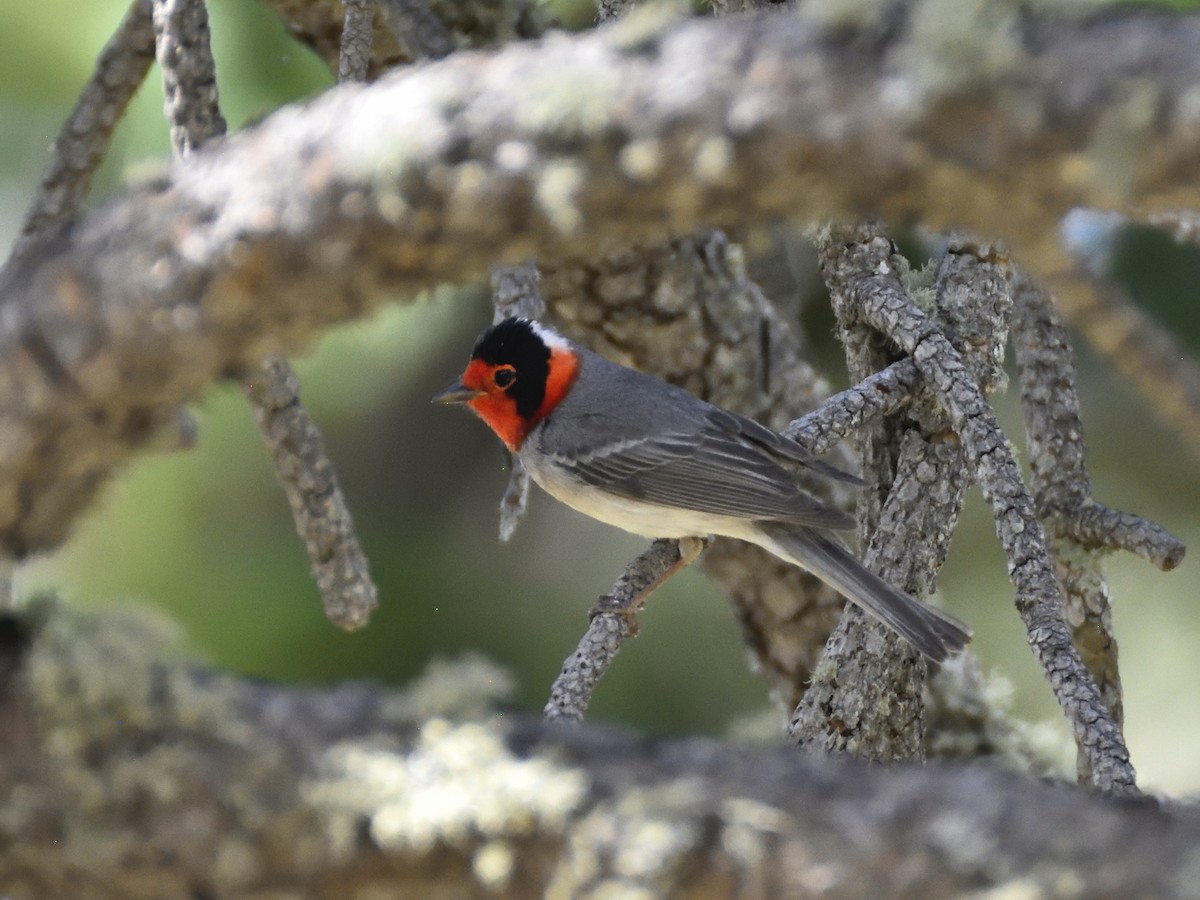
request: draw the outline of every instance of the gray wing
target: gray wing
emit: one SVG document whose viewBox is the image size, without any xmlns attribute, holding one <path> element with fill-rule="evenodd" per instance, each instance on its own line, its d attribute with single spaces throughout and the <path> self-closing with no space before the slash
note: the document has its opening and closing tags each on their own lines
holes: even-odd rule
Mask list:
<svg viewBox="0 0 1200 900">
<path fill-rule="evenodd" d="M 804 448 L 749 420 L 700 401 L 690 394 L 645 375 L 590 355 L 584 365 L 612 367 L 608 372 L 603 393 L 586 391 L 587 381 L 580 381 L 566 402 L 546 420 L 540 448 L 560 468 L 589 484 L 626 497 L 666 506 L 754 520 L 778 520 L 825 528 L 853 528 L 854 518 L 824 505 L 806 492 L 777 456 L 794 465 L 809 465 L 816 471 L 856 483 L 860 480 L 816 461 Z M 609 440 L 596 447 L 586 437 L 604 433 Z M 645 407 L 644 397 L 653 397 L 661 402 L 651 409 Z"/>
</svg>

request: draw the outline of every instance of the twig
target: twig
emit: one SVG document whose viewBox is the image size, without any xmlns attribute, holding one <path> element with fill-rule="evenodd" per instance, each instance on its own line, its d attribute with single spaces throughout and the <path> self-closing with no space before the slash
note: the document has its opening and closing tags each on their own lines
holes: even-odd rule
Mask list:
<svg viewBox="0 0 1200 900">
<path fill-rule="evenodd" d="M 863 474 L 874 487 L 859 502 L 859 540 L 867 549 L 863 564 L 916 597 L 928 597 L 943 563 L 972 476 L 962 446 L 945 436 L 951 431 L 944 412 L 928 392 L 917 392 L 897 419 L 874 419 L 856 434 L 864 462 Z M 886 637 L 877 623 L 855 611 L 847 611 L 831 636 L 811 685 L 796 707 L 788 733 L 800 745 L 829 752 L 850 752 L 870 760 L 920 759 L 925 744 L 923 690 L 927 668 L 903 642 Z M 957 336 L 974 379 L 984 383 L 995 379 L 995 361 L 1002 360 L 1012 297 L 1003 263 L 989 249 L 958 240 L 940 264 L 935 285 L 938 316 Z M 886 364 L 890 357 L 875 335 L 862 325 L 838 283 L 829 284 L 853 379 Z M 892 384 L 901 372 L 916 380 L 913 370 L 889 368 Z M 854 391 L 847 398 L 857 402 L 864 395 Z"/>
<path fill-rule="evenodd" d="M 545 304 L 539 289 L 540 276 L 534 262 L 528 261 L 511 267 L 494 267 L 491 273 L 495 324 L 510 317 L 540 318 L 545 313 Z M 530 480 L 518 456 L 510 454 L 510 478 L 500 502 L 500 538 L 503 543 L 510 540 L 525 513 L 530 487 Z"/>
<path fill-rule="evenodd" d="M 544 710 L 544 719 L 549 722 L 581 723 L 595 688 L 626 639 L 637 634 L 636 614 L 650 593 L 678 571 L 695 561 L 705 547 L 705 541 L 693 537 L 680 540 L 657 540 L 644 552 L 632 561 L 614 583 L 610 592 L 600 598 L 592 612 L 589 626 L 574 653 L 565 660 L 562 670 L 552 687 L 550 697 Z"/>
<path fill-rule="evenodd" d="M 530 479 L 518 455 L 510 453 L 510 477 L 500 502 L 499 537 L 502 542 L 508 542 L 512 538 L 526 511 L 530 487 Z"/>
<path fill-rule="evenodd" d="M 311 566 L 329 620 L 350 631 L 364 625 L 378 604 L 377 593 L 333 467 L 324 450 L 320 432 L 299 396 L 298 378 L 286 358 L 270 357 L 259 364 L 254 381 L 244 390 L 273 461 L 276 474 L 290 505 L 296 530 L 306 546 Z M 206 8 L 203 0 L 154 0 L 154 20 L 158 58 L 163 71 L 166 113 L 171 123 L 172 142 L 178 157 L 187 157 L 210 139 L 224 133 L 225 124 L 220 112 Z"/>
<path fill-rule="evenodd" d="M 384 23 L 413 60 L 428 58 L 438 59 L 449 55 L 455 48 L 453 37 L 426 0 L 378 0 Z"/>
<path fill-rule="evenodd" d="M 1182 562 L 1187 549 L 1180 540 L 1155 523 L 1135 514 L 1113 509 L 1094 502 L 1089 502 L 1074 510 L 1071 517 L 1062 524 L 1064 535 L 1086 549 L 1122 549 L 1141 557 L 1165 572 L 1173 570 Z"/>
<path fill-rule="evenodd" d="M 557 24 L 548 6 L 539 0 L 504 0 L 500 2 L 464 2 L 460 0 L 426 0 L 448 30 L 455 49 L 477 49 L 496 46 L 516 40 L 536 38 Z M 276 13 L 290 36 L 312 50 L 336 74 L 339 69 L 345 8 L 341 0 L 265 0 L 264 5 Z M 416 60 L 386 26 L 376 30 L 372 46 L 368 80 L 385 71 Z"/>
<path fill-rule="evenodd" d="M 343 0 L 344 14 L 338 69 L 338 82 L 366 82 L 370 66 L 377 0 Z"/>
<path fill-rule="evenodd" d="M 824 276 L 854 303 L 860 319 L 884 334 L 912 355 L 928 386 L 942 403 L 973 465 L 983 493 L 993 509 L 998 534 L 1008 558 L 1018 608 L 1028 632 L 1030 644 L 1073 731 L 1078 746 L 1090 762 L 1091 785 L 1102 792 L 1136 793 L 1135 775 L 1124 740 L 1076 650 L 1062 615 L 1062 601 L 1043 533 L 1009 445 L 992 412 L 959 356 L 939 327 L 911 302 L 897 277 L 891 242 L 874 226 L 832 230 L 820 238 Z"/>
<path fill-rule="evenodd" d="M 622 16 L 635 5 L 636 0 L 597 0 L 596 6 L 597 10 L 597 23 L 602 24 L 614 21 Z"/>
<path fill-rule="evenodd" d="M 203 0 L 153 0 L 153 22 L 156 39 L 156 56 L 161 67 L 164 92 L 164 109 L 171 126 L 171 140 L 177 156 L 182 158 L 214 138 L 224 135 L 226 124 L 220 112 L 215 66 L 212 54 L 207 9 Z"/>
<path fill-rule="evenodd" d="M 155 41 L 152 20 L 152 0 L 135 0 L 98 58 L 94 70 L 51 149 L 51 159 L 26 216 L 10 258 L 17 259 L 34 243 L 75 216 L 90 185 L 93 174 L 108 151 L 113 131 L 154 60 Z"/>
<path fill-rule="evenodd" d="M 378 604 L 376 588 L 369 574 L 367 560 L 360 546 L 331 462 L 324 450 L 321 437 L 306 408 L 300 402 L 297 378 L 286 360 L 276 357 L 265 360 L 260 369 L 272 375 L 248 386 L 246 391 L 290 506 L 298 534 L 304 542 L 329 620 L 348 631 L 364 626 Z"/>
<path fill-rule="evenodd" d="M 910 358 L 906 358 L 866 377 L 853 387 L 830 397 L 815 410 L 789 423 L 781 433 L 804 446 L 817 456 L 827 452 L 841 440 L 852 435 L 867 422 L 875 417 L 890 415 L 911 401 L 912 394 L 919 383 L 920 376 L 915 364 Z"/>
<path fill-rule="evenodd" d="M 1100 570 L 1100 553 L 1117 548 L 1128 549 L 1166 570 L 1174 567 L 1183 557 L 1185 546 L 1161 527 L 1136 516 L 1104 507 L 1092 500 L 1092 482 L 1087 466 L 1079 399 L 1075 383 L 1075 365 L 1067 333 L 1048 294 L 1039 289 L 1028 274 L 1018 270 L 1014 340 L 1032 477 L 1031 487 L 1038 515 L 1051 540 L 1058 579 L 1065 597 L 1064 617 L 1073 629 L 1075 643 L 1118 727 L 1123 723 L 1123 700 L 1107 585 Z M 1075 545 L 1076 552 L 1062 552 L 1057 545 L 1064 540 Z M 1080 757 L 1081 775 L 1086 776 L 1087 758 Z"/>
<path fill-rule="evenodd" d="M 524 317 L 537 319 L 544 315 L 546 307 L 540 291 L 540 275 L 534 262 L 528 261 L 514 266 L 493 268 L 491 274 L 494 311 L 493 322 L 497 323 L 511 317 Z"/>
</svg>

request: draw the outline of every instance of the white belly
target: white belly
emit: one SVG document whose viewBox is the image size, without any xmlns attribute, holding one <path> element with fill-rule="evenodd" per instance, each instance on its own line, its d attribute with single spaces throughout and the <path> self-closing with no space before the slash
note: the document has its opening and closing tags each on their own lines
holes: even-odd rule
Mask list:
<svg viewBox="0 0 1200 900">
<path fill-rule="evenodd" d="M 713 534 L 738 538 L 758 544 L 761 536 L 749 520 L 734 517 L 709 515 L 672 507 L 658 506 L 626 499 L 591 486 L 569 480 L 560 469 L 546 462 L 544 458 L 528 454 L 521 457 L 528 473 L 541 488 L 564 504 L 597 520 L 648 538 L 677 538 L 693 536 L 701 537 Z"/>
</svg>

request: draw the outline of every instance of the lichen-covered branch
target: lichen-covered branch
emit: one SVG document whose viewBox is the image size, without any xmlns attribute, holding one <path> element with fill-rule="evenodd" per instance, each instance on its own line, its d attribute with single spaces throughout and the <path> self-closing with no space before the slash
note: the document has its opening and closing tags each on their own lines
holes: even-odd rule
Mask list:
<svg viewBox="0 0 1200 900">
<path fill-rule="evenodd" d="M 927 392 L 916 392 L 895 418 L 872 418 L 856 433 L 865 478 L 872 487 L 859 502 L 860 543 L 867 548 L 863 562 L 893 583 L 917 597 L 930 597 L 960 514 L 965 493 L 972 481 L 967 459 L 938 400 Z M 792 716 L 788 734 L 802 746 L 882 760 L 920 758 L 925 745 L 922 691 L 927 668 L 903 642 L 883 639 L 881 626 L 860 614 L 848 611 L 832 634 L 810 686 Z M 951 332 L 977 382 L 991 385 L 1002 359 L 1012 298 L 1004 262 L 989 248 L 956 239 L 938 266 L 936 281 L 927 276 L 921 288 L 936 305 L 938 317 Z M 880 370 L 892 371 L 892 378 L 909 370 L 885 369 L 896 355 L 863 322 L 841 280 L 828 284 L 853 379 L 860 379 Z M 830 253 L 833 242 L 821 241 L 823 252 Z M 846 397 L 853 402 L 865 397 L 861 392 Z M 827 272 L 839 271 L 823 260 Z"/>
<path fill-rule="evenodd" d="M 1056 574 L 1064 595 L 1063 615 L 1072 629 L 1074 641 L 1118 727 L 1123 723 L 1123 702 L 1107 585 L 1100 569 L 1100 555 L 1113 549 L 1129 549 L 1169 570 L 1183 558 L 1184 545 L 1156 524 L 1135 516 L 1106 508 L 1092 500 L 1092 482 L 1087 467 L 1080 406 L 1075 384 L 1075 367 L 1070 341 L 1050 298 L 1026 273 L 1018 271 L 1014 339 L 1032 478 L 1032 491 L 1039 518 L 1053 544 Z M 1088 763 L 1081 757 L 1081 769 Z"/>
<path fill-rule="evenodd" d="M 15 673 L 0 696 L 0 791 L 7 800 L 0 821 L 0 895 L 18 897 L 132 900 L 203 895 L 242 900 L 279 892 L 310 896 L 571 896 L 637 891 L 653 896 L 686 896 L 697 884 L 738 895 L 864 897 L 908 895 L 938 900 L 984 891 L 1056 894 L 1065 883 L 1079 896 L 1190 897 L 1200 817 L 1194 808 L 1103 798 L 980 765 L 864 766 L 848 759 L 812 758 L 785 747 L 736 746 L 705 739 L 655 740 L 588 726 L 566 730 L 491 710 L 508 677 L 477 658 L 436 666 L 420 681 L 400 693 L 364 684 L 308 691 L 240 680 L 179 657 L 170 625 L 128 612 L 92 617 L 41 605 L 21 619 L 4 618 L 0 668 Z"/>
<path fill-rule="evenodd" d="M 900 283 L 894 245 L 876 226 L 831 229 L 821 236 L 822 266 L 827 279 L 854 307 L 851 315 L 870 325 L 912 356 L 925 381 L 947 413 L 995 517 L 997 533 L 1008 557 L 1018 608 L 1027 629 L 1030 644 L 1071 727 L 1081 753 L 1088 757 L 1090 784 L 1100 790 L 1120 793 L 1136 791 L 1134 770 L 1120 732 L 1074 646 L 1062 614 L 1062 601 L 1043 532 L 1011 449 L 971 373 L 941 328 L 915 305 Z"/>
<path fill-rule="evenodd" d="M 593 33 L 425 66 L 364 89 L 333 92 L 301 109 L 290 109 L 124 193 L 5 274 L 0 287 L 0 413 L 8 439 L 0 450 L 0 548 L 19 555 L 55 545 L 95 490 L 176 407 L 217 376 L 280 351 L 302 349 L 321 327 L 368 311 L 388 294 L 412 292 L 536 254 L 542 263 L 592 256 L 599 245 L 685 231 L 698 222 L 750 222 L 781 213 L 804 219 L 876 209 L 936 226 L 950 220 L 1010 239 L 1036 272 L 1062 268 L 1055 227 L 1063 209 L 1111 201 L 1114 181 L 1098 161 L 1094 177 L 1060 178 L 1095 152 L 1106 102 L 1135 71 L 1138 83 L 1156 85 L 1165 111 L 1135 133 L 1158 149 L 1123 161 L 1120 182 L 1150 211 L 1189 191 L 1200 151 L 1170 99 L 1200 83 L 1200 18 L 1157 14 L 1068 23 L 1031 16 L 1003 35 L 1016 58 L 982 87 L 967 76 L 931 81 L 913 37 L 895 27 L 864 56 L 864 43 L 799 14 L 675 22 L 642 14 Z M 881 82 L 910 87 L 904 107 L 878 89 Z M 682 66 L 690 89 L 677 91 Z"/>
</svg>

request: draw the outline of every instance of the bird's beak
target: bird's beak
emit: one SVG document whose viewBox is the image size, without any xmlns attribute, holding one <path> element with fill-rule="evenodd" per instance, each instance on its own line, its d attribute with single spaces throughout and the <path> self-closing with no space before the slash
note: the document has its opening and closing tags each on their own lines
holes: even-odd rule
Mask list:
<svg viewBox="0 0 1200 900">
<path fill-rule="evenodd" d="M 484 392 L 469 388 L 464 385 L 460 379 L 456 381 L 433 396 L 431 403 L 452 404 L 467 403 Z"/>
</svg>

